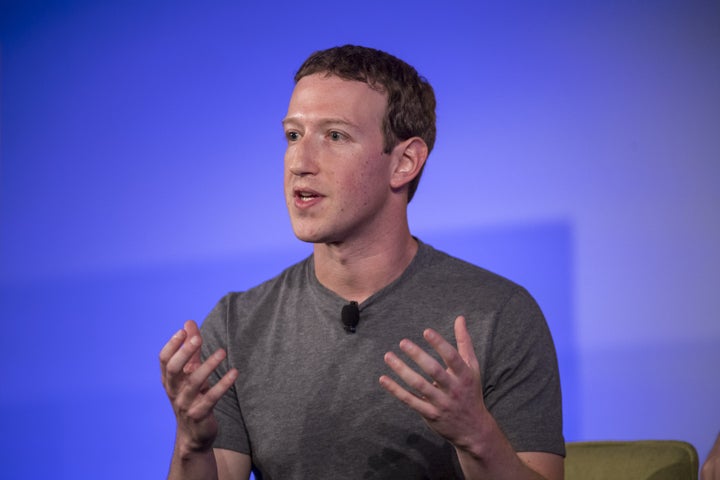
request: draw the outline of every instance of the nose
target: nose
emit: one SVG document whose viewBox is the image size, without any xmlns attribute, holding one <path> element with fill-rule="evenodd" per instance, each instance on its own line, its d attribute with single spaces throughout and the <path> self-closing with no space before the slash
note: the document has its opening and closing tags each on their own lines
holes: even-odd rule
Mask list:
<svg viewBox="0 0 720 480">
<path fill-rule="evenodd" d="M 301 138 L 289 144 L 286 150 L 285 157 L 286 168 L 294 175 L 299 176 L 314 175 L 318 173 L 318 165 L 317 158 L 318 150 L 306 136 Z"/>
</svg>

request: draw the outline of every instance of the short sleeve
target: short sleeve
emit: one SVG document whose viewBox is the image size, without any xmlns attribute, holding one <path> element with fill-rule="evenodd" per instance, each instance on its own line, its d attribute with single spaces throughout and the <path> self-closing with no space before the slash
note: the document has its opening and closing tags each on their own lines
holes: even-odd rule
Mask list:
<svg viewBox="0 0 720 480">
<path fill-rule="evenodd" d="M 552 338 L 543 314 L 534 299 L 522 288 L 518 287 L 499 311 L 491 341 L 488 364 L 485 369 L 484 390 L 486 405 L 516 451 L 547 452 L 565 456 L 565 445 L 562 430 L 562 403 L 560 382 L 556 354 Z"/>
<path fill-rule="evenodd" d="M 229 365 L 233 363 L 232 347 L 229 343 L 229 315 L 234 294 L 229 294 L 219 301 L 202 323 L 201 332 L 203 339 L 202 354 L 203 360 L 220 348 L 224 349 L 228 354 L 226 358 L 210 376 L 210 384 L 214 385 L 230 369 Z M 221 398 L 216 405 L 214 413 L 219 425 L 219 430 L 213 447 L 231 450 L 250 455 L 250 445 L 236 391 L 237 384 L 234 384 Z"/>
</svg>

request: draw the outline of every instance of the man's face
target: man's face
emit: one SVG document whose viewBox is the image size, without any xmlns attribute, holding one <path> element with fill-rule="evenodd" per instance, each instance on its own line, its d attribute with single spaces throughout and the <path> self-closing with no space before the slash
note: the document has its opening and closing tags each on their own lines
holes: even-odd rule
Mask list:
<svg viewBox="0 0 720 480">
<path fill-rule="evenodd" d="M 284 184 L 286 200 L 294 232 L 300 240 L 316 243 L 334 243 L 363 238 L 371 239 L 381 231 L 390 219 L 386 207 L 387 200 L 391 193 L 390 180 L 391 166 L 390 155 L 383 154 L 383 136 L 381 126 L 386 107 L 386 94 L 373 90 L 365 83 L 322 74 L 316 74 L 300 78 L 294 89 L 283 124 L 287 143 Z"/>
</svg>

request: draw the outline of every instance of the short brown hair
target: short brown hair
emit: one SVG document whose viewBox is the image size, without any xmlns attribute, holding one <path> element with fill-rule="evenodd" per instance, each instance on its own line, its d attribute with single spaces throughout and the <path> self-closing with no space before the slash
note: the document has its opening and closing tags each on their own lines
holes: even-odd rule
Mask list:
<svg viewBox="0 0 720 480">
<path fill-rule="evenodd" d="M 427 145 L 429 154 L 434 145 L 436 135 L 435 94 L 429 82 L 418 74 L 415 68 L 403 61 L 383 51 L 361 46 L 346 45 L 315 52 L 301 65 L 294 78 L 295 82 L 306 76 L 318 73 L 324 73 L 349 80 L 361 81 L 387 94 L 387 106 L 382 126 L 384 137 L 384 151 L 389 154 L 399 142 L 415 136 L 422 138 Z M 409 185 L 408 194 L 408 203 L 412 199 L 416 190 L 422 173 L 422 169 Z"/>
</svg>

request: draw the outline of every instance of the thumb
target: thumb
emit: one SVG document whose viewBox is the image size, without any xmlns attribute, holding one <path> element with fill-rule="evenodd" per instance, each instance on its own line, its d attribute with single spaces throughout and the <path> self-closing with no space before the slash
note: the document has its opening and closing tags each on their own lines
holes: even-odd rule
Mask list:
<svg viewBox="0 0 720 480">
<path fill-rule="evenodd" d="M 479 371 L 479 366 L 470 334 L 467 329 L 466 320 L 464 316 L 458 316 L 455 321 L 454 327 L 457 346 L 457 349 L 461 357 L 465 362 L 469 366 L 475 371 Z"/>
</svg>

